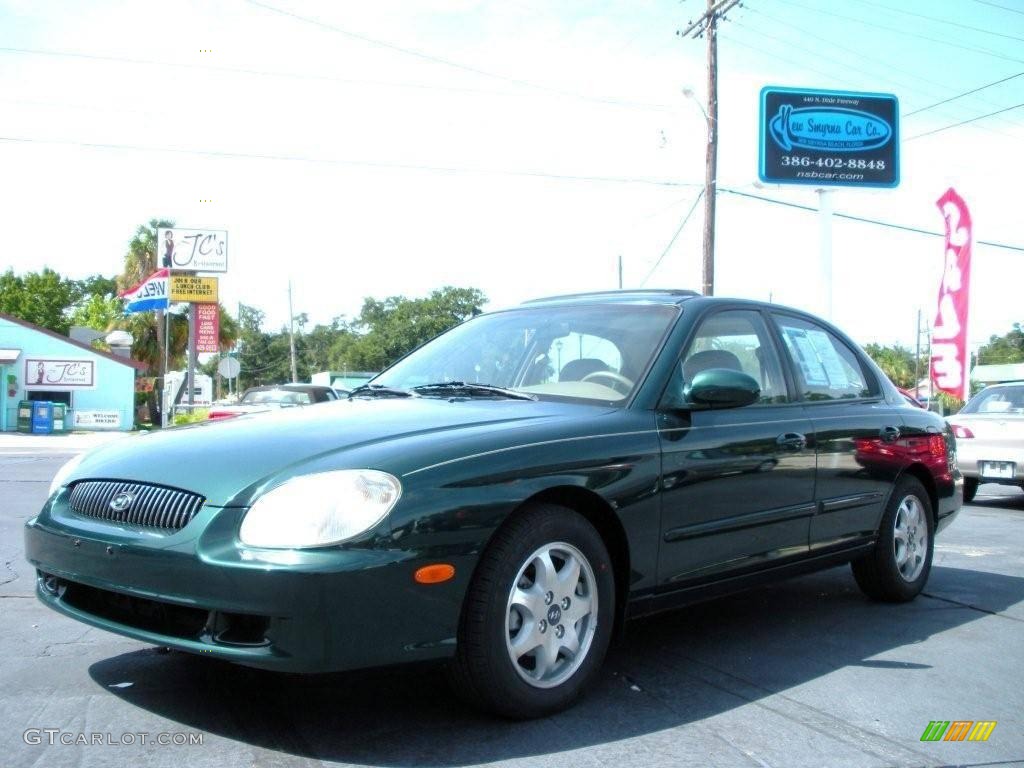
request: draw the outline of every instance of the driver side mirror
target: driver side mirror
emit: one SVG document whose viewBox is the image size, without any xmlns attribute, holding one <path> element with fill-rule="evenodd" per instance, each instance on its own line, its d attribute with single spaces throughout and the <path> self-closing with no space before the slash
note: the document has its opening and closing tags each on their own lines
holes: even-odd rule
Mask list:
<svg viewBox="0 0 1024 768">
<path fill-rule="evenodd" d="M 698 372 L 684 390 L 685 399 L 689 405 L 710 409 L 721 409 L 742 407 L 755 403 L 759 398 L 761 393 L 759 383 L 750 376 L 742 372 L 723 368 L 711 368 Z"/>
</svg>

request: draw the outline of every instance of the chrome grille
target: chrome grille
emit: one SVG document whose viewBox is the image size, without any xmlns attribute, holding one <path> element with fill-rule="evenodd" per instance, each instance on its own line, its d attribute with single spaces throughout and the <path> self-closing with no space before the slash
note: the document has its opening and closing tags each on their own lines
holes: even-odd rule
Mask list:
<svg viewBox="0 0 1024 768">
<path fill-rule="evenodd" d="M 202 496 L 186 491 L 154 485 L 121 481 L 91 480 L 77 482 L 72 486 L 69 504 L 72 511 L 78 514 L 99 519 L 139 526 L 174 531 L 180 530 L 191 521 L 201 508 L 205 500 Z M 123 509 L 114 509 L 110 503 L 124 492 L 132 497 Z"/>
</svg>

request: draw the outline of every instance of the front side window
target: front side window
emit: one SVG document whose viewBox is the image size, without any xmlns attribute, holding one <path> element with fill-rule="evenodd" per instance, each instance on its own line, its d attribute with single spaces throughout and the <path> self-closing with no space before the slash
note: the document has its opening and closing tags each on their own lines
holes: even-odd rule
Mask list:
<svg viewBox="0 0 1024 768">
<path fill-rule="evenodd" d="M 856 354 L 842 341 L 830 332 L 814 323 L 798 318 L 781 315 L 775 315 L 784 343 L 796 369 L 803 398 L 807 400 L 836 400 L 869 397 L 877 393 L 877 387 L 866 374 Z"/>
<path fill-rule="evenodd" d="M 761 394 L 758 403 L 765 405 L 788 402 L 788 395 L 779 360 L 768 334 L 764 320 L 758 312 L 747 310 L 731 310 L 716 313 L 704 320 L 675 370 L 665 398 L 667 407 L 686 407 L 685 387 L 692 382 L 695 375 L 704 370 L 715 368 L 733 370 L 745 373 L 759 383 Z"/>
<path fill-rule="evenodd" d="M 546 399 L 565 399 L 622 403 L 635 391 L 679 311 L 672 305 L 599 305 L 521 308 L 472 318 L 420 348 L 375 378 L 369 386 L 408 390 L 424 396 L 434 393 L 430 385 L 454 382 L 491 385 Z"/>
</svg>

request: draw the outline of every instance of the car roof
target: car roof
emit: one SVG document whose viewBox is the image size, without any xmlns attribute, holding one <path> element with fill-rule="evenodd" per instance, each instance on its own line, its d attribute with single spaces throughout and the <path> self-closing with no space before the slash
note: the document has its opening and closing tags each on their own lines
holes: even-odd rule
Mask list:
<svg viewBox="0 0 1024 768">
<path fill-rule="evenodd" d="M 525 301 L 523 305 L 593 303 L 597 302 L 632 303 L 648 303 L 679 304 L 683 302 L 701 296 L 696 291 L 683 289 L 624 289 L 549 296 Z"/>
</svg>

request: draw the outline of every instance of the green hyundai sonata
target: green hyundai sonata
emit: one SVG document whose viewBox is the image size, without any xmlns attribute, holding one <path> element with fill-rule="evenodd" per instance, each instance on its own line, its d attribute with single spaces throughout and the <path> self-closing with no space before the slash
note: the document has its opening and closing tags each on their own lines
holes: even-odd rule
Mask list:
<svg viewBox="0 0 1024 768">
<path fill-rule="evenodd" d="M 920 592 L 929 576 L 935 535 L 953 519 L 962 501 L 953 435 L 938 415 L 910 406 L 861 350 L 834 327 L 799 311 L 747 301 L 700 297 L 688 291 L 632 291 L 550 298 L 472 318 L 410 354 L 342 401 L 129 437 L 72 460 L 58 472 L 43 510 L 26 524 L 26 555 L 37 571 L 39 600 L 71 618 L 144 641 L 268 669 L 315 672 L 447 658 L 455 690 L 479 706 L 510 717 L 533 717 L 565 708 L 597 675 L 611 640 L 627 618 L 848 561 L 858 584 L 871 598 L 905 602 Z"/>
</svg>

